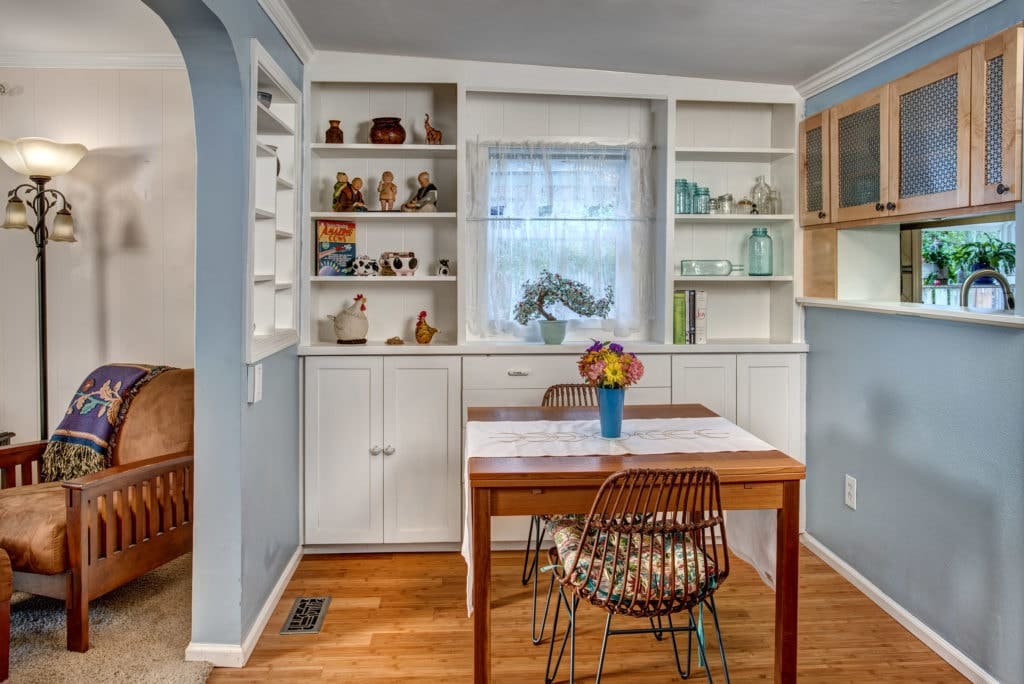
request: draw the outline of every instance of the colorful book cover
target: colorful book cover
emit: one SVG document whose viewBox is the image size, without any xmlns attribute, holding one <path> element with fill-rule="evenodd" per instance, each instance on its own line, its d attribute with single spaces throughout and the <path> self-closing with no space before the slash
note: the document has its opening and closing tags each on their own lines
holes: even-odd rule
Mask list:
<svg viewBox="0 0 1024 684">
<path fill-rule="evenodd" d="M 687 299 L 685 291 L 675 291 L 673 297 L 673 344 L 686 344 L 686 307 Z"/>
<path fill-rule="evenodd" d="M 356 224 L 352 222 L 320 219 L 316 221 L 317 243 L 317 276 L 339 276 L 352 275 L 351 263 L 356 257 Z"/>
<path fill-rule="evenodd" d="M 696 290 L 687 290 L 687 343 L 692 345 L 695 341 L 696 321 Z"/>
<path fill-rule="evenodd" d="M 703 290 L 697 290 L 695 301 L 695 344 L 707 344 L 707 292 Z"/>
</svg>

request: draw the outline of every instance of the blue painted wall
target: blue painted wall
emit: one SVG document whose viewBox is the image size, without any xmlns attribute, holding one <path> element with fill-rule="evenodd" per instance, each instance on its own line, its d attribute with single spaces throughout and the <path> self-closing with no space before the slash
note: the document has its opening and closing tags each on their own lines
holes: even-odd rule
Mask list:
<svg viewBox="0 0 1024 684">
<path fill-rule="evenodd" d="M 810 308 L 806 313 L 806 338 L 809 343 L 807 386 L 807 531 L 1001 682 L 1023 682 L 1024 674 L 1024 490 L 1024 330 L 879 314 Z M 806 101 L 806 113 L 812 114 L 885 83 L 1024 20 L 1024 0 L 1007 0 L 911 49 Z M 843 505 L 843 481 L 847 472 L 858 480 L 858 510 Z"/>
<path fill-rule="evenodd" d="M 246 260 L 249 218 L 248 199 L 251 38 L 256 37 L 298 86 L 302 87 L 302 65 L 257 3 L 246 0 L 144 0 L 168 25 L 178 42 L 188 68 L 196 116 L 197 164 L 196 308 L 196 521 L 195 525 L 192 642 L 240 645 L 299 541 L 298 512 L 298 363 L 294 347 L 264 360 L 264 400 L 251 408 L 246 402 L 245 335 Z"/>
</svg>

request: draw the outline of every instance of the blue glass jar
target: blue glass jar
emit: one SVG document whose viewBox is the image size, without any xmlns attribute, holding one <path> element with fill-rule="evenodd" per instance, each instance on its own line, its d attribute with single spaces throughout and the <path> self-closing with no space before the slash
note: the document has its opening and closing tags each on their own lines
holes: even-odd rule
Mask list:
<svg viewBox="0 0 1024 684">
<path fill-rule="evenodd" d="M 707 187 L 697 186 L 693 196 L 691 212 L 695 214 L 710 214 L 710 201 L 709 190 Z"/>
<path fill-rule="evenodd" d="M 771 276 L 773 268 L 773 257 L 772 240 L 767 231 L 767 227 L 754 227 L 748 242 L 749 252 L 747 268 L 748 275 L 755 276 Z"/>
</svg>

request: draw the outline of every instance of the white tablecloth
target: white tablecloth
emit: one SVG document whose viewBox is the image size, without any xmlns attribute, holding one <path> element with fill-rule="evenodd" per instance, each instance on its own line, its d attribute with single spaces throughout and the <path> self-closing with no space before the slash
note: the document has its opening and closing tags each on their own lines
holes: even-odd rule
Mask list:
<svg viewBox="0 0 1024 684">
<path fill-rule="evenodd" d="M 472 505 L 468 469 L 469 458 L 669 454 L 774 450 L 772 446 L 721 417 L 704 418 L 634 419 L 623 420 L 622 437 L 617 439 L 601 438 L 599 421 L 470 421 L 466 427 L 466 471 L 464 475 L 465 503 L 462 554 L 467 564 L 467 609 L 472 614 Z M 726 527 L 730 551 L 753 565 L 767 585 L 774 588 L 776 545 L 776 514 L 774 510 L 728 511 Z"/>
</svg>

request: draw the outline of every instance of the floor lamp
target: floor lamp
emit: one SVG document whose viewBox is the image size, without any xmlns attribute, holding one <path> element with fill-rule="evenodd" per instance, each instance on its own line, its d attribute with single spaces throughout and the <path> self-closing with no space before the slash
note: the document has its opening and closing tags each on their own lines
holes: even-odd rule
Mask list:
<svg viewBox="0 0 1024 684">
<path fill-rule="evenodd" d="M 46 246 L 48 242 L 76 242 L 70 204 L 62 192 L 45 186 L 54 177 L 66 174 L 74 168 L 87 151 L 83 145 L 58 143 L 44 138 L 22 138 L 14 141 L 0 139 L 0 159 L 19 175 L 28 176 L 31 182 L 19 185 L 9 192 L 3 228 L 29 230 L 35 241 L 38 284 L 39 389 L 40 433 L 42 441 L 49 438 L 47 411 L 47 387 Z M 46 226 L 46 215 L 60 202 L 60 207 L 54 218 L 52 230 Z M 34 227 L 28 223 L 28 209 L 30 205 L 35 217 Z"/>
</svg>

